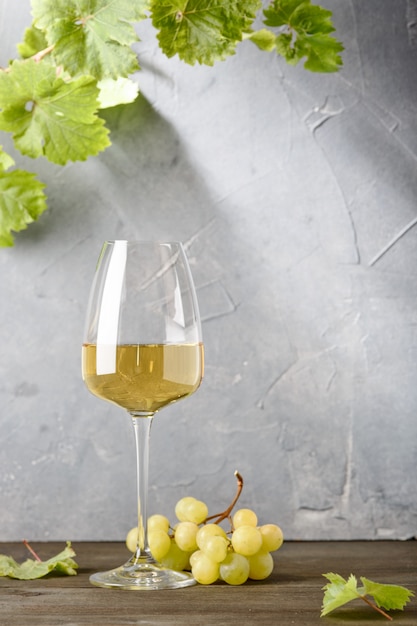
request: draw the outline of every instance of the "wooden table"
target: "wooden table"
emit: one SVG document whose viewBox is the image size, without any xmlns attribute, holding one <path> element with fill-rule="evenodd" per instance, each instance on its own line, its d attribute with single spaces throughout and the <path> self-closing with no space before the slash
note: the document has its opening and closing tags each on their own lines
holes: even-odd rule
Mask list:
<svg viewBox="0 0 417 626">
<path fill-rule="evenodd" d="M 360 600 L 356 601 L 321 619 L 320 610 L 323 596 L 322 587 L 326 582 L 322 573 L 335 572 L 345 577 L 352 573 L 378 582 L 404 585 L 417 593 L 417 542 L 287 542 L 276 554 L 274 571 L 270 578 L 261 582 L 249 582 L 237 588 L 220 583 L 206 587 L 198 585 L 182 589 L 163 591 L 125 591 L 96 588 L 89 583 L 89 574 L 117 566 L 127 560 L 128 554 L 122 543 L 74 543 L 80 574 L 72 577 L 54 576 L 33 581 L 21 581 L 0 577 L 0 626 L 123 626 L 127 625 L 202 626 L 250 626 L 255 625 L 276 626 L 331 626 L 349 624 L 353 626 L 384 624 L 391 623 Z M 391 612 L 395 624 L 403 626 L 417 626 L 417 596 L 403 610 Z M 3 543 L 0 547 L 0 553 L 10 555 L 20 562 L 28 556 L 23 544 Z M 33 547 L 43 559 L 48 558 L 62 549 L 64 544 L 51 543 L 39 544 L 33 543 Z"/>
</svg>

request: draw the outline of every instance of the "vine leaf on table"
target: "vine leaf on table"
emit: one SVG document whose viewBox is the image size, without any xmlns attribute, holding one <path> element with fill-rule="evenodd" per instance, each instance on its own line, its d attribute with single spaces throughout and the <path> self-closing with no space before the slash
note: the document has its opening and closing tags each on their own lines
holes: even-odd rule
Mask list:
<svg viewBox="0 0 417 626">
<path fill-rule="evenodd" d="M 16 579 L 25 580 L 29 580 L 41 578 L 54 571 L 63 574 L 72 576 L 77 574 L 78 565 L 74 560 L 75 553 L 71 546 L 71 542 L 67 542 L 66 548 L 58 554 L 45 561 L 40 560 L 35 554 L 36 559 L 28 559 L 19 565 L 12 557 L 4 555 L 0 555 L 0 576 L 5 576 Z"/>
<path fill-rule="evenodd" d="M 383 609 L 389 610 L 393 609 L 402 610 L 414 594 L 411 590 L 398 585 L 384 584 L 374 582 L 364 577 L 360 578 L 363 586 L 359 588 L 357 579 L 352 573 L 347 580 L 338 574 L 332 573 L 328 573 L 323 575 L 329 582 L 324 587 L 324 595 L 321 616 L 322 617 L 337 609 L 351 601 L 359 598 L 365 602 L 388 619 L 393 620 Z M 375 602 L 375 604 L 368 599 L 368 596 L 372 596 Z"/>
</svg>

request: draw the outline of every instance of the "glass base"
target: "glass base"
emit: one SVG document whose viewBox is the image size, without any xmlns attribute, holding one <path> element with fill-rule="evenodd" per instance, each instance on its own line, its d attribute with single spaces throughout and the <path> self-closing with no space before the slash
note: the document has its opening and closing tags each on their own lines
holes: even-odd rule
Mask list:
<svg viewBox="0 0 417 626">
<path fill-rule="evenodd" d="M 186 572 L 180 572 L 168 569 L 156 563 L 152 563 L 140 561 L 130 560 L 125 564 L 117 568 L 104 572 L 99 572 L 90 576 L 90 582 L 96 586 L 108 588 L 116 588 L 130 590 L 147 590 L 172 589 L 190 586 L 197 583 L 190 573 Z"/>
</svg>

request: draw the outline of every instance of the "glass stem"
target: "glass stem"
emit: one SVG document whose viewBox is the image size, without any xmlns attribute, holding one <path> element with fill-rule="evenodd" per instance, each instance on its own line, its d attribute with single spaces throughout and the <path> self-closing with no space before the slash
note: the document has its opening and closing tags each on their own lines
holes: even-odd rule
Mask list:
<svg viewBox="0 0 417 626">
<path fill-rule="evenodd" d="M 135 437 L 136 451 L 137 485 L 137 502 L 138 530 L 137 547 L 135 555 L 135 560 L 141 560 L 150 558 L 150 553 L 148 548 L 147 529 L 147 510 L 148 488 L 149 460 L 149 448 L 151 427 L 153 419 L 153 415 L 140 416 L 132 414 Z"/>
</svg>

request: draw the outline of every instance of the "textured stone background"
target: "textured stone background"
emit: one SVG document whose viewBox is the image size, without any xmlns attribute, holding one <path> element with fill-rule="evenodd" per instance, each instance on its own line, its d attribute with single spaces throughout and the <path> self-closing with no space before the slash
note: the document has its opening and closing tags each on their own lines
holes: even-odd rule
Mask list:
<svg viewBox="0 0 417 626">
<path fill-rule="evenodd" d="M 177 498 L 190 494 L 205 499 L 213 513 L 225 507 L 235 491 L 234 469 L 238 468 L 247 482 L 241 504 L 256 507 L 262 522 L 280 522 L 288 538 L 408 538 L 417 535 L 417 395 L 416 372 L 417 330 L 417 95 L 416 2 L 401 0 L 328 0 L 339 35 L 346 47 L 344 69 L 337 75 L 312 75 L 257 50 L 250 42 L 241 46 L 236 56 L 212 68 L 187 66 L 161 56 L 149 25 L 138 28 L 143 41 L 138 46 L 143 70 L 137 77 L 144 96 L 134 105 L 108 112 L 114 146 L 94 160 L 61 168 L 15 155 L 19 166 L 36 170 L 48 185 L 50 209 L 38 222 L 16 238 L 15 248 L 0 250 L 0 540 L 41 539 L 122 539 L 135 521 L 134 448 L 130 420 L 121 410 L 89 395 L 80 378 L 80 349 L 87 296 L 102 240 L 115 238 L 179 239 L 187 243 L 200 301 L 206 349 L 206 378 L 197 395 L 158 414 L 152 431 L 150 509 L 171 515 Z M 0 1 L 0 64 L 6 64 L 30 19 L 30 0 Z M 7 135 L 0 142 L 12 150 Z"/>
</svg>

